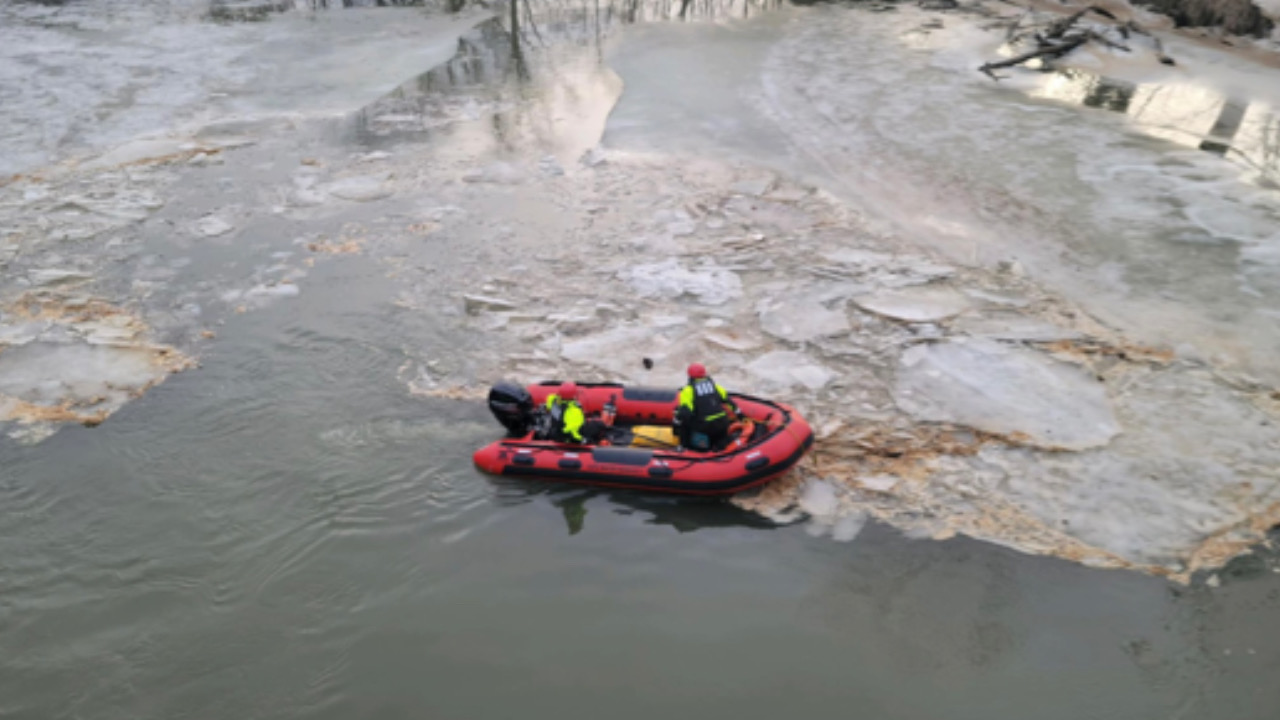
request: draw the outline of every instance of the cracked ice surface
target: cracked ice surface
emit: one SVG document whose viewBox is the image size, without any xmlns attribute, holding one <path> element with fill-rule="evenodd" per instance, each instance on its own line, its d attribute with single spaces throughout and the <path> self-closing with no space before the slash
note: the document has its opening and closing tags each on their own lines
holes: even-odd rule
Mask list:
<svg viewBox="0 0 1280 720">
<path fill-rule="evenodd" d="M 748 87 L 755 109 L 779 125 L 809 165 L 834 179 L 829 186 L 893 223 L 902 236 L 943 253 L 953 262 L 990 265 L 1015 259 L 1038 281 L 1067 294 L 1094 316 L 1147 344 L 1190 344 L 1273 385 L 1280 384 L 1280 333 L 1273 314 L 1279 295 L 1280 196 L 1274 191 L 1280 171 L 1273 143 L 1280 126 L 1280 96 L 1266 66 L 1178 40 L 1177 51 L 1189 59 L 1175 74 L 1152 75 L 1149 55 L 1106 53 L 1072 55 L 1067 64 L 1092 56 L 1105 78 L 1090 72 L 1010 71 L 998 90 L 973 67 L 995 56 L 1003 37 L 956 18 L 934 25 L 936 17 L 914 7 L 898 6 L 892 14 L 821 7 L 792 22 L 784 38 L 769 48 L 759 83 Z M 1127 87 L 1123 112 L 1081 110 L 1089 84 L 1106 81 Z M 1224 155 L 1205 152 L 1199 148 L 1215 131 L 1215 118 L 1235 106 L 1242 116 Z M 901 91 L 911 87 L 931 89 L 926 95 Z"/>
<path fill-rule="evenodd" d="M 851 327 L 844 309 L 830 310 L 820 304 L 801 298 L 780 298 L 764 305 L 760 312 L 761 328 L 770 334 L 782 339 L 794 342 L 802 342 L 849 332 Z"/>
<path fill-rule="evenodd" d="M 1097 380 L 1079 368 L 1070 366 L 1034 352 L 1010 347 L 992 341 L 975 339 L 913 346 L 902 354 L 893 398 L 903 410 L 922 420 L 955 423 L 1002 435 L 1023 434 L 1036 446 L 1077 450 L 1106 445 L 1120 430 L 1105 390 Z"/>
<path fill-rule="evenodd" d="M 188 367 L 191 361 L 173 348 L 148 342 L 149 330 L 140 319 L 100 302 L 87 301 L 71 307 L 29 296 L 0 312 L 0 420 L 17 423 L 9 432 L 14 438 L 39 441 L 53 432 L 55 422 L 77 422 L 94 425 L 154 384 L 161 382 L 168 374 Z"/>
<path fill-rule="evenodd" d="M 684 364 L 699 359 L 729 389 L 758 392 L 795 404 L 820 434 L 814 453 L 796 473 L 736 502 L 780 521 L 808 516 L 813 531 L 849 539 L 872 517 L 916 535 L 943 537 L 960 532 L 1031 552 L 1043 552 L 1094 564 L 1179 573 L 1237 552 L 1277 484 L 1265 450 L 1280 439 L 1264 419 L 1278 417 L 1265 389 L 1237 389 L 1196 361 L 1174 361 L 1168 352 L 1129 344 L 1123 337 L 1015 272 L 954 268 L 926 254 L 904 252 L 893 238 L 867 232 L 862 219 L 833 199 L 778 178 L 765 197 L 790 196 L 786 209 L 739 204 L 733 184 L 760 171 L 705 160 L 688 169 L 661 156 L 612 154 L 607 165 L 559 177 L 544 189 L 529 180 L 512 192 L 572 198 L 586 208 L 609 206 L 609 213 L 588 213 L 590 246 L 610 248 L 605 267 L 573 262 L 584 251 L 570 244 L 539 242 L 532 227 L 510 240 L 541 249 L 514 273 L 497 272 L 451 289 L 461 307 L 467 294 L 498 291 L 504 303 L 484 308 L 471 301 L 463 322 L 491 333 L 498 354 L 479 361 L 473 378 L 616 380 L 657 386 L 678 384 Z M 700 230 L 679 239 L 682 257 L 653 262 L 638 235 L 661 241 L 671 218 L 684 216 Z M 860 298 L 902 298 L 907 311 L 926 298 L 930 312 L 909 323 L 861 308 Z M 1205 414 L 1178 412 L 1182 391 L 1205 397 Z M 1220 439 L 1194 446 L 1202 422 L 1223 428 Z M 440 199 L 467 209 L 475 187 L 462 182 L 459 196 Z M 660 208 L 625 193 L 637 185 L 651 188 Z M 1257 421 L 1255 431 L 1230 442 L 1232 423 Z M 692 257 L 716 257 L 716 265 L 694 265 Z M 433 374 L 442 387 L 466 381 Z M 754 234 L 744 237 L 737 228 L 749 223 Z M 931 312 L 940 297 L 945 311 Z"/>
<path fill-rule="evenodd" d="M 946 319 L 962 313 L 970 305 L 964 296 L 950 289 L 926 286 L 885 291 L 857 297 L 854 301 L 861 307 L 867 310 L 893 319 L 910 322 L 932 322 Z"/>
<path fill-rule="evenodd" d="M 741 281 L 734 272 L 711 264 L 691 268 L 683 265 L 675 258 L 669 258 L 661 262 L 637 265 L 619 270 L 618 277 L 626 282 L 642 297 L 678 297 L 686 294 L 696 297 L 700 302 L 710 305 L 721 305 L 741 294 Z"/>
<path fill-rule="evenodd" d="M 1258 491 L 1273 498 L 1280 476 L 1280 435 L 1274 427 L 1274 417 L 1236 393 L 1224 392 L 1207 372 L 1153 374 L 1129 380 L 1115 403 L 1126 432 L 1106 449 L 1077 457 L 1049 455 L 1030 465 L 1014 451 L 983 452 L 982 460 L 999 469 L 1009 497 L 1052 521 L 1069 526 L 1074 535 L 1125 557 L 1151 557 L 1169 563 L 1186 550 L 1175 538 L 1193 534 L 1211 535 L 1243 515 L 1266 508 L 1254 499 Z M 1227 555 L 1244 547 L 1243 537 L 1225 535 L 1228 547 L 1207 545 L 1202 561 L 1212 566 L 1215 552 Z"/>
</svg>

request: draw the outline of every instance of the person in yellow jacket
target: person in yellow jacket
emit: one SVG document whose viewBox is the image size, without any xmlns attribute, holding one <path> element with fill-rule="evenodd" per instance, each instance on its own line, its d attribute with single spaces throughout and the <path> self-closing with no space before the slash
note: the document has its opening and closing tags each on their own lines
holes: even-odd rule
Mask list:
<svg viewBox="0 0 1280 720">
<path fill-rule="evenodd" d="M 552 439 L 562 442 L 582 443 L 587 442 L 596 442 L 603 431 L 604 424 L 597 420 L 587 420 L 582 407 L 577 401 L 578 389 L 576 383 L 571 381 L 562 383 L 556 393 L 551 394 L 544 405 L 552 420 Z"/>
<path fill-rule="evenodd" d="M 687 368 L 688 382 L 680 391 L 674 417 L 676 432 L 682 446 L 697 451 L 708 452 L 716 450 L 724 446 L 732 420 L 730 413 L 737 414 L 738 409 L 725 390 L 708 376 L 705 366 L 700 363 L 693 363 Z"/>
</svg>

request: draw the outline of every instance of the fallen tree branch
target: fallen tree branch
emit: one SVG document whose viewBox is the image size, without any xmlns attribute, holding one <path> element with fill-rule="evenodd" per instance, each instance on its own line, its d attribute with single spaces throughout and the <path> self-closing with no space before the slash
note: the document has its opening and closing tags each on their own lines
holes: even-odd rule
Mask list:
<svg viewBox="0 0 1280 720">
<path fill-rule="evenodd" d="M 1132 32 L 1152 38 L 1158 60 L 1165 65 L 1175 65 L 1174 61 L 1164 53 L 1161 40 L 1132 20 L 1122 23 L 1115 14 L 1103 7 L 1090 5 L 1048 22 L 1025 23 L 1026 18 L 1031 14 L 1030 9 L 1010 21 L 1006 29 L 1005 37 L 1007 45 L 1015 47 L 1027 41 L 1034 41 L 1036 48 L 1011 58 L 984 64 L 977 69 L 995 80 L 1002 79 L 992 71 L 1002 68 L 1016 66 L 1037 58 L 1059 58 L 1090 41 L 1094 41 L 1109 48 L 1125 52 L 1132 52 L 1130 45 L 1108 37 L 1113 30 L 1124 40 L 1128 40 Z M 1090 13 L 1094 13 L 1111 21 L 1083 27 L 1079 26 L 1080 20 Z"/>
<path fill-rule="evenodd" d="M 1159 62 L 1166 65 L 1176 65 L 1176 62 L 1170 57 L 1164 53 L 1163 44 L 1159 37 L 1155 35 L 1141 26 L 1135 20 L 1129 20 L 1122 28 L 1134 33 L 1149 37 L 1153 42 L 1154 46 Z"/>
<path fill-rule="evenodd" d="M 1090 30 L 1085 32 L 1090 39 L 1112 48 L 1125 52 L 1131 52 L 1131 49 L 1127 46 L 1109 39 L 1104 35 Z"/>
<path fill-rule="evenodd" d="M 1005 36 L 1007 42 L 1011 42 L 1015 39 L 1017 31 L 1021 23 L 1027 16 L 1031 12 L 1029 8 L 1022 14 L 1015 18 L 1013 22 L 1008 28 Z"/>
<path fill-rule="evenodd" d="M 1088 6 L 1070 15 L 1049 23 L 1041 41 L 1048 40 L 1062 39 L 1068 31 L 1072 29 L 1081 18 L 1088 13 L 1092 12 L 1107 18 L 1118 23 L 1118 18 L 1112 13 L 1106 9 L 1098 6 Z M 1037 40 L 1042 38 L 1038 35 Z"/>
<path fill-rule="evenodd" d="M 1084 34 L 1070 37 L 1059 43 L 1046 45 L 1006 60 L 986 63 L 978 69 L 996 81 L 1000 79 L 992 71 L 997 69 L 1015 66 L 1036 58 L 1045 57 L 1059 57 L 1073 50 L 1088 41 L 1089 36 Z"/>
<path fill-rule="evenodd" d="M 1049 44 L 1048 41 L 1053 40 L 1062 39 L 1066 32 L 1082 17 L 1093 8 L 1090 6 L 1077 11 L 1067 16 L 1051 22 L 1046 28 L 1045 32 L 1041 35 L 1036 36 L 1037 41 L 1043 44 Z"/>
</svg>

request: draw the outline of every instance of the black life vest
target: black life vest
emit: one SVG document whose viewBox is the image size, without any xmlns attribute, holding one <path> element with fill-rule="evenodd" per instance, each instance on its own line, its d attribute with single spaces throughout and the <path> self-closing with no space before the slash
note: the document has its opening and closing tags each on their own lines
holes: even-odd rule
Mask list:
<svg viewBox="0 0 1280 720">
<path fill-rule="evenodd" d="M 704 377 L 689 381 L 693 391 L 693 416 L 697 421 L 710 422 L 725 417 L 726 413 L 723 400 L 720 395 L 714 380 L 709 377 Z"/>
</svg>

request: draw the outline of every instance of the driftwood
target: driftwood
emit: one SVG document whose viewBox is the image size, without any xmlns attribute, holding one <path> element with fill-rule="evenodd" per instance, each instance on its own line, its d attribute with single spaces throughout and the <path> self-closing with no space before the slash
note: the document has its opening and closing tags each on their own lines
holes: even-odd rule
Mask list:
<svg viewBox="0 0 1280 720">
<path fill-rule="evenodd" d="M 1050 23 L 1043 34 L 1037 36 L 1038 39 L 1045 40 L 1061 39 L 1067 31 L 1071 29 L 1081 18 L 1093 8 L 1090 6 L 1077 11 L 1068 16 L 1061 18 Z"/>
<path fill-rule="evenodd" d="M 1162 63 L 1168 65 L 1176 65 L 1175 61 L 1170 57 L 1164 53 L 1163 44 L 1160 38 L 1139 26 L 1135 21 L 1131 20 L 1120 27 L 1126 38 L 1130 32 L 1146 36 L 1152 40 L 1157 54 L 1158 60 Z"/>
<path fill-rule="evenodd" d="M 1041 57 L 1059 57 L 1073 50 L 1088 41 L 1088 37 L 1084 35 L 1077 35 L 1056 44 L 1049 44 L 1006 60 L 986 63 L 978 69 L 996 80 L 1000 79 L 992 71 L 997 69 L 1019 65 L 1030 60 Z"/>
<path fill-rule="evenodd" d="M 1054 59 L 1062 57 L 1088 42 L 1095 42 L 1120 51 L 1130 52 L 1130 48 L 1125 44 L 1111 38 L 1104 33 L 1112 29 L 1123 39 L 1128 39 L 1131 33 L 1143 34 L 1153 40 L 1159 61 L 1168 65 L 1174 64 L 1173 60 L 1164 54 L 1160 40 L 1131 20 L 1122 24 L 1113 13 L 1104 8 L 1096 6 L 1087 6 L 1068 15 L 1039 26 L 1028 26 L 1023 23 L 1030 13 L 1030 9 L 1010 23 L 1006 31 L 1007 44 L 1014 45 L 1034 41 L 1034 48 L 1008 59 L 986 63 L 977 69 L 995 80 L 1000 80 L 993 70 L 1017 66 L 1035 59 Z M 1100 31 L 1093 28 L 1081 28 L 1076 25 L 1090 12 L 1111 21 L 1110 27 Z"/>
</svg>

